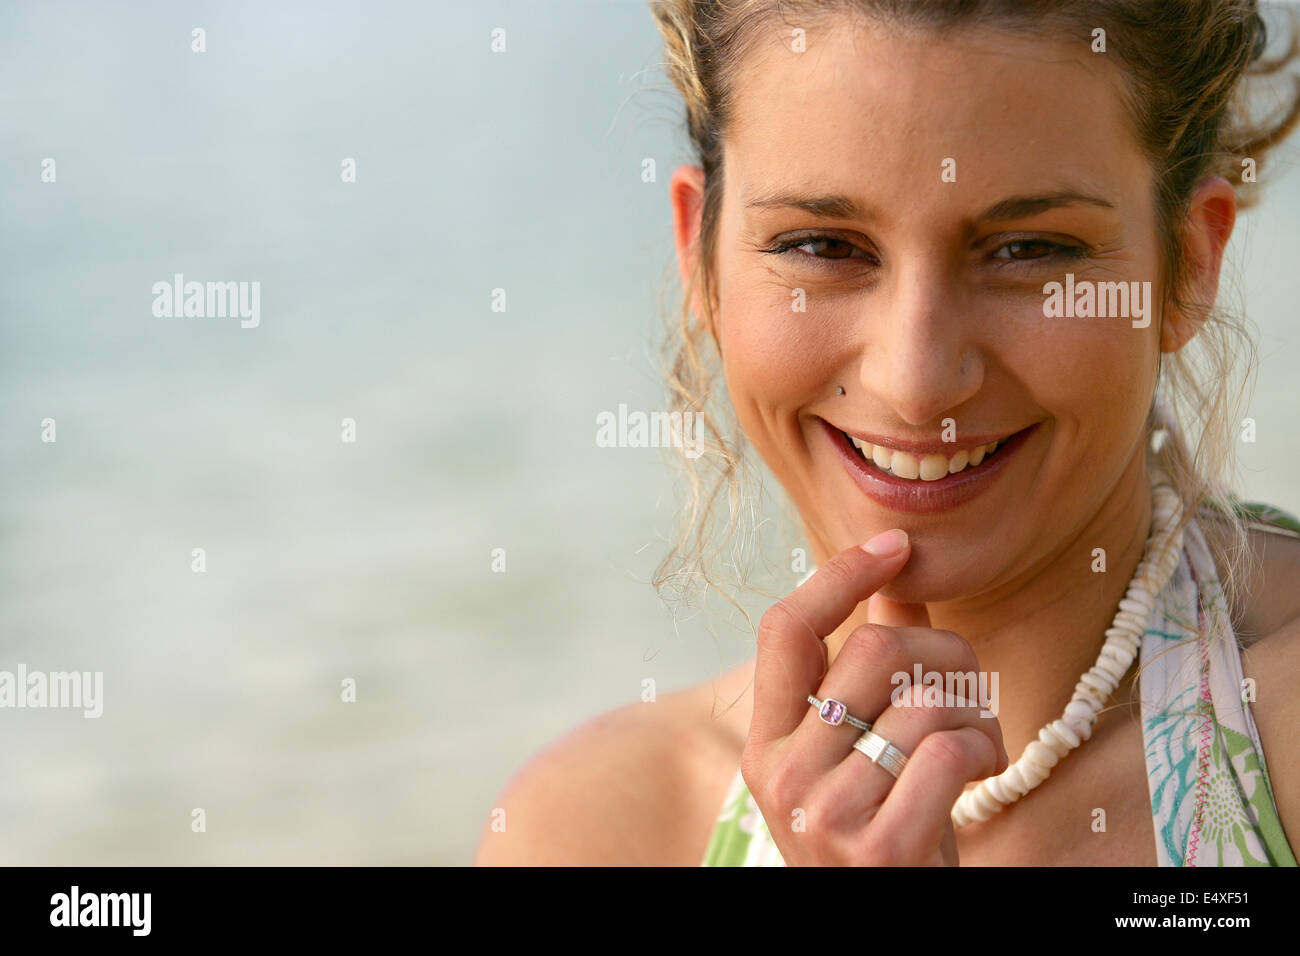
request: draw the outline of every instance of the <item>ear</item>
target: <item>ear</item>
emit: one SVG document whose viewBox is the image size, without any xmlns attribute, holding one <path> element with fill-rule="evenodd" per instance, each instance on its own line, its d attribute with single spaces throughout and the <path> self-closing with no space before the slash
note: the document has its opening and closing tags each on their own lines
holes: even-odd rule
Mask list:
<svg viewBox="0 0 1300 956">
<path fill-rule="evenodd" d="M 688 288 L 697 265 L 704 199 L 705 175 L 701 167 L 685 165 L 675 171 L 670 182 L 670 197 L 672 202 L 676 253 L 683 288 Z M 697 288 L 692 292 L 690 307 L 697 320 L 707 325 L 708 319 L 703 307 L 704 303 L 703 290 Z"/>
<path fill-rule="evenodd" d="M 1228 181 L 1221 177 L 1213 177 L 1203 182 L 1192 195 L 1183 229 L 1184 249 L 1191 262 L 1188 291 L 1193 303 L 1201 303 L 1208 309 L 1216 299 L 1223 254 L 1235 223 L 1237 206 L 1235 193 Z M 1175 353 L 1194 337 L 1205 314 L 1172 307 L 1166 314 L 1161 329 L 1161 352 Z"/>
</svg>

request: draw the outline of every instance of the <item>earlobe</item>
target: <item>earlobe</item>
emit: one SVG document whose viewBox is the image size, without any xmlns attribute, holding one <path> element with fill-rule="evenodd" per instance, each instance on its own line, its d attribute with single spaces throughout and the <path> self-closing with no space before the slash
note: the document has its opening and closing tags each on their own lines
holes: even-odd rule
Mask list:
<svg viewBox="0 0 1300 956">
<path fill-rule="evenodd" d="M 1161 326 L 1161 352 L 1177 352 L 1193 338 L 1216 300 L 1223 255 L 1235 224 L 1237 204 L 1232 186 L 1223 177 L 1214 177 L 1202 182 L 1191 198 L 1183 228 L 1183 254 L 1189 258 L 1188 288 L 1185 295 L 1193 304 L 1189 307 L 1169 309 Z"/>
<path fill-rule="evenodd" d="M 1176 315 L 1172 309 L 1161 325 L 1161 353 L 1173 353 L 1178 351 L 1186 345 L 1194 336 L 1199 328 L 1199 322 L 1180 310 Z"/>
</svg>

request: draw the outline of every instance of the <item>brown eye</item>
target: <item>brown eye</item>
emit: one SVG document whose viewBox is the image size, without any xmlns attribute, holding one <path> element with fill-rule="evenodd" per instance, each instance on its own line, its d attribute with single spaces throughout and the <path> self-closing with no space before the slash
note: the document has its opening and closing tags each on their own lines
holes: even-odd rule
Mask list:
<svg viewBox="0 0 1300 956">
<path fill-rule="evenodd" d="M 813 237 L 799 241 L 792 248 L 806 250 L 805 254 L 818 258 L 838 259 L 851 257 L 854 248 L 851 244 L 844 240 L 832 237 Z"/>
<path fill-rule="evenodd" d="M 839 260 L 861 259 L 871 266 L 879 264 L 874 258 L 847 240 L 829 235 L 806 235 L 782 242 L 764 252 L 789 258 L 793 256 L 796 263 L 813 263 L 830 268 L 832 263 Z"/>
<path fill-rule="evenodd" d="M 1018 240 L 1006 244 L 998 249 L 999 254 L 1005 250 L 1012 254 L 1005 256 L 995 253 L 995 258 L 1011 259 L 1021 261 L 1043 258 L 1065 248 L 1057 244 L 1040 240 Z M 1034 255 L 1020 255 L 1016 252 L 1032 251 L 1036 249 L 1046 254 Z"/>
<path fill-rule="evenodd" d="M 1013 270 L 1021 268 L 1031 270 L 1054 266 L 1061 263 L 1072 263 L 1090 257 L 1090 251 L 1087 247 L 1059 243 L 1044 239 L 1023 238 L 1006 242 L 995 251 L 991 258 L 998 262 L 995 268 Z"/>
</svg>

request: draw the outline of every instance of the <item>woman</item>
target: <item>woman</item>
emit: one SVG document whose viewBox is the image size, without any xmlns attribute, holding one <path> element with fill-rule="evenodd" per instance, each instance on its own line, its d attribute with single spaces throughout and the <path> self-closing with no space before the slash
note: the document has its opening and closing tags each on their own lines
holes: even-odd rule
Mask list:
<svg viewBox="0 0 1300 956">
<path fill-rule="evenodd" d="M 670 187 L 685 307 L 671 385 L 678 410 L 707 411 L 713 379 L 703 357 L 716 347 L 735 421 L 796 506 L 818 569 L 762 617 L 755 660 L 708 684 L 594 720 L 530 762 L 498 799 L 507 826 L 487 828 L 480 863 L 1293 865 L 1300 840 L 1300 750 L 1292 688 L 1300 673 L 1300 525 L 1273 509 L 1247 508 L 1224 490 L 1237 430 L 1233 324 L 1214 309 L 1223 251 L 1265 151 L 1297 123 L 1294 90 L 1280 119 L 1254 126 L 1242 110 L 1243 75 L 1263 70 L 1264 26 L 1250 2 L 700 2 L 652 2 L 699 164 L 677 170 Z M 710 505 L 696 498 L 685 538 L 660 572 L 661 585 L 680 567 L 711 582 L 705 552 Z M 715 443 L 698 466 L 718 463 L 734 501 L 740 443 L 710 414 Z"/>
</svg>

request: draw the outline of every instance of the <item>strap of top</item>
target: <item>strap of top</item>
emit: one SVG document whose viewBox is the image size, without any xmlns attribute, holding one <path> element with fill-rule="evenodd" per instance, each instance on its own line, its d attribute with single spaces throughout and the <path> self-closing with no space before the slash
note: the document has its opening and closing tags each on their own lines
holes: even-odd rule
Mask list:
<svg viewBox="0 0 1300 956">
<path fill-rule="evenodd" d="M 1300 520 L 1287 511 L 1266 503 L 1244 501 L 1233 496 L 1230 501 L 1234 511 L 1243 518 L 1248 526 L 1255 529 L 1300 538 Z M 1207 506 L 1211 511 L 1218 512 L 1211 506 Z"/>
<path fill-rule="evenodd" d="M 1265 763 L 1263 747 L 1249 705 L 1254 689 L 1244 681 L 1240 652 L 1211 552 L 1199 524 L 1193 519 L 1186 528 L 1180 562 L 1151 616 L 1143 637 L 1139 675 L 1144 746 L 1159 862 L 1163 866 L 1296 866 L 1296 860 L 1282 829 Z M 1269 519 L 1290 518 L 1273 508 Z"/>
</svg>

